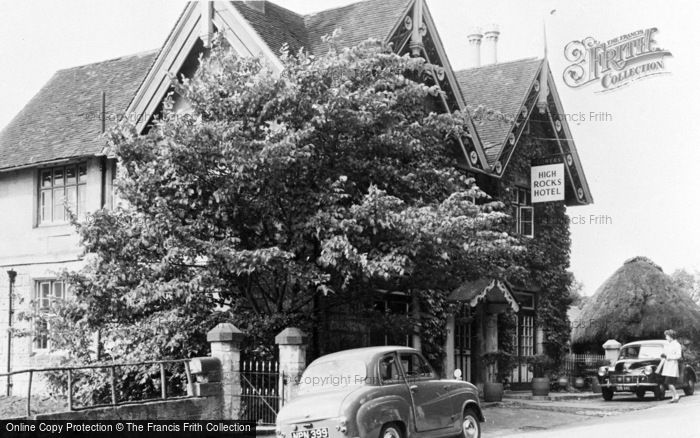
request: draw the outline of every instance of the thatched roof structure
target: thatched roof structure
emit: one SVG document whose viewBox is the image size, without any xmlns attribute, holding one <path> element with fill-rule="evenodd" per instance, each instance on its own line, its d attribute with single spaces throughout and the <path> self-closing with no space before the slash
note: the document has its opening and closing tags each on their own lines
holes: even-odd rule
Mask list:
<svg viewBox="0 0 700 438">
<path fill-rule="evenodd" d="M 588 303 L 583 307 L 577 321 L 572 321 L 573 329 L 572 338 L 574 344 L 602 345 L 607 339 L 614 339 L 623 343 L 635 340 L 663 338 L 663 331 L 672 327 L 682 336 L 696 340 L 700 332 L 700 308 L 689 296 L 674 285 L 670 277 L 657 265 L 646 257 L 637 257 L 629 260 L 602 284 Z"/>
</svg>

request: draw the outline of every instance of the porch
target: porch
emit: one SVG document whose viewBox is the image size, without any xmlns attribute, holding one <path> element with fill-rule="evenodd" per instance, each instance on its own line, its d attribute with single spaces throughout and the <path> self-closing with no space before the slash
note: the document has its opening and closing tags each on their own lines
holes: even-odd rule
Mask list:
<svg viewBox="0 0 700 438">
<path fill-rule="evenodd" d="M 488 381 L 496 382 L 498 373 L 497 364 L 488 364 L 483 360 L 484 354 L 502 351 L 505 343 L 511 342 L 517 364 L 507 379 L 510 389 L 527 389 L 533 376 L 526 364 L 526 357 L 543 352 L 543 330 L 535 325 L 535 318 L 537 289 L 515 288 L 507 282 L 496 280 L 481 279 L 465 283 L 450 294 L 449 299 L 456 307 L 447 319 L 444 370 L 448 376 L 453 374 L 454 370 L 460 370 L 464 379 L 478 385 Z M 510 314 L 515 320 L 511 323 L 505 322 L 506 314 Z M 509 330 L 511 339 L 506 339 Z M 510 328 L 504 327 L 510 324 L 515 325 Z"/>
</svg>

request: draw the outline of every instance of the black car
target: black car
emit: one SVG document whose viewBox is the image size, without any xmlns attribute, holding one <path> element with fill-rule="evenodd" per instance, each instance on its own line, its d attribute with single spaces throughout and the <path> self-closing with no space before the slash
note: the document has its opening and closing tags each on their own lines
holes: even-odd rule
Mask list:
<svg viewBox="0 0 700 438">
<path fill-rule="evenodd" d="M 621 348 L 619 357 L 613 366 L 603 366 L 598 371 L 598 378 L 601 385 L 603 398 L 607 401 L 612 400 L 615 392 L 630 392 L 636 394 L 639 399 L 644 399 L 646 392 L 652 392 L 657 400 L 663 399 L 665 395 L 664 376 L 654 373 L 659 365 L 666 341 L 662 340 L 645 340 L 626 344 Z M 697 380 L 695 370 L 687 363 L 682 358 L 679 362 L 679 374 L 677 389 L 682 388 L 686 395 L 693 395 L 694 387 Z"/>
</svg>

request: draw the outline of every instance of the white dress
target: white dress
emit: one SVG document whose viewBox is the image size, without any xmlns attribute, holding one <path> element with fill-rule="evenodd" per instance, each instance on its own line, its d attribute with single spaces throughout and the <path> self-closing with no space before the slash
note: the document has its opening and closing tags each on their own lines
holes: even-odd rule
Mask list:
<svg viewBox="0 0 700 438">
<path fill-rule="evenodd" d="M 679 377 L 679 361 L 682 357 L 681 352 L 681 347 L 680 343 L 676 340 L 672 340 L 664 346 L 664 353 L 666 357 L 663 363 L 663 366 L 661 374 L 664 376 L 673 377 Z"/>
</svg>

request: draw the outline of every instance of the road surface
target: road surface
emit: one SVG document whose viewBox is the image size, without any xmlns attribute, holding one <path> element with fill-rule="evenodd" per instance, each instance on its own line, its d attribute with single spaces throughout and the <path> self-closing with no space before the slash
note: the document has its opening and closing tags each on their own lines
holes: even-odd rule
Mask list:
<svg viewBox="0 0 700 438">
<path fill-rule="evenodd" d="M 654 406 L 647 409 L 631 411 L 605 417 L 589 419 L 581 422 L 577 422 L 543 431 L 524 432 L 520 431 L 514 434 L 500 435 L 499 438 L 573 438 L 584 437 L 607 438 L 649 438 L 653 437 L 692 438 L 700 438 L 700 394 L 682 398 L 678 404 L 669 404 L 670 398 L 657 402 Z M 615 402 L 610 402 L 610 408 L 614 410 Z M 484 432 L 484 438 L 488 438 L 488 434 Z"/>
</svg>

